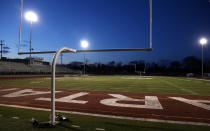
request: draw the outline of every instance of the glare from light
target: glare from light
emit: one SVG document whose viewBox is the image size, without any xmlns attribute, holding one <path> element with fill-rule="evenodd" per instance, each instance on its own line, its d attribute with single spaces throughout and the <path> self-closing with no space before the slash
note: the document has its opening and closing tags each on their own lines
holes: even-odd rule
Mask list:
<svg viewBox="0 0 210 131">
<path fill-rule="evenodd" d="M 205 38 L 201 38 L 200 40 L 200 44 L 203 45 L 207 44 L 207 39 Z"/>
<path fill-rule="evenodd" d="M 37 16 L 34 12 L 30 11 L 26 13 L 25 16 L 26 20 L 33 22 L 35 22 L 39 19 L 38 18 Z"/>
<path fill-rule="evenodd" d="M 82 40 L 81 43 L 81 47 L 83 48 L 87 48 L 89 44 L 88 43 L 86 40 Z"/>
</svg>

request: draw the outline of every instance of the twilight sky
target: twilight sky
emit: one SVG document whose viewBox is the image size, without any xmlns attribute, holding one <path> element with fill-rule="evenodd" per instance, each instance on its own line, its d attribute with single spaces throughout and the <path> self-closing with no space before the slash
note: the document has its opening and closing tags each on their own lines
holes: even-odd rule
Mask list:
<svg viewBox="0 0 210 131">
<path fill-rule="evenodd" d="M 90 45 L 87 49 L 118 48 L 144 48 L 149 47 L 149 0 L 24 0 L 23 9 L 23 15 L 28 11 L 33 11 L 37 13 L 38 17 L 38 21 L 33 23 L 32 42 L 32 47 L 37 51 L 55 50 L 63 46 L 66 46 L 75 49 L 81 49 L 80 44 L 80 40 L 88 40 Z M 153 0 L 153 52 L 116 52 L 94 53 L 87 53 L 85 54 L 90 63 L 98 62 L 121 61 L 125 63 L 134 60 L 145 60 L 149 62 L 153 61 L 157 62 L 162 59 L 176 60 L 180 60 L 187 56 L 194 56 L 201 57 L 201 46 L 199 42 L 200 37 L 205 37 L 209 39 L 209 43 L 205 48 L 205 58 L 210 58 L 210 0 Z M 19 20 L 20 0 L 0 0 L 0 30 L 0 40 L 4 40 L 6 45 L 11 48 L 11 53 L 4 55 L 13 58 L 23 58 L 27 56 L 17 56 L 17 50 L 19 26 Z M 22 43 L 27 45 L 26 47 L 22 47 L 22 51 L 28 51 L 29 47 L 29 43 L 30 23 L 23 16 L 22 30 Z M 66 63 L 77 60 L 82 62 L 84 53 L 72 54 L 64 53 L 64 62 Z M 44 57 L 46 61 L 51 61 L 53 54 L 47 55 L 34 55 L 40 57 Z"/>
</svg>

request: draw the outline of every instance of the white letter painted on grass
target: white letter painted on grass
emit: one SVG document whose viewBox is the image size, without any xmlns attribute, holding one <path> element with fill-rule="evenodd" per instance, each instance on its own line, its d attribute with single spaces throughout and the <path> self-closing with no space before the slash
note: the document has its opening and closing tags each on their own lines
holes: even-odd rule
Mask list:
<svg viewBox="0 0 210 131">
<path fill-rule="evenodd" d="M 22 90 L 8 94 L 2 96 L 5 97 L 14 97 L 29 96 L 34 95 L 47 94 L 52 92 L 37 91 L 32 90 L 34 89 L 25 89 L 23 90 Z"/>
<path fill-rule="evenodd" d="M 137 108 L 155 109 L 163 109 L 157 97 L 155 96 L 145 96 L 145 99 L 134 99 L 123 95 L 117 94 L 110 94 L 108 95 L 112 96 L 116 98 L 112 98 L 101 100 L 100 103 L 108 106 L 126 107 Z M 117 103 L 120 101 L 132 101 L 141 102 L 145 102 L 145 104 L 144 105 L 136 104 L 129 104 Z"/>
<path fill-rule="evenodd" d="M 1 89 L 0 92 L 8 91 L 17 90 L 17 88 L 4 89 L 2 89 L 0 88 Z"/>
<path fill-rule="evenodd" d="M 169 97 L 169 98 L 180 101 L 186 103 L 190 104 L 194 106 L 195 106 L 208 110 L 210 110 L 210 105 L 207 105 L 210 104 L 210 101 L 206 100 L 191 100 L 180 97 Z M 208 103 L 208 104 L 204 104 L 207 103 Z"/>
<path fill-rule="evenodd" d="M 82 92 L 78 93 L 64 97 L 56 99 L 55 100 L 56 102 L 60 102 L 73 103 L 81 104 L 85 104 L 89 101 L 77 100 L 73 100 L 75 99 L 82 96 L 89 94 L 90 93 L 85 92 Z M 49 98 L 37 98 L 36 100 L 51 101 L 51 99 Z"/>
</svg>

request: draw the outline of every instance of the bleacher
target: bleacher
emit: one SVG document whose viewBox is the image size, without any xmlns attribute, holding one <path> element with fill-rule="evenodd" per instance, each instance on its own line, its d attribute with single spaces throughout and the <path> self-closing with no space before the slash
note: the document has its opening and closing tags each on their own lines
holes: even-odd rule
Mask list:
<svg viewBox="0 0 210 131">
<path fill-rule="evenodd" d="M 33 65 L 35 64 L 30 65 L 22 63 L 16 62 L 0 61 L 0 74 L 50 74 L 51 72 L 51 65 Z M 67 73 L 73 73 L 75 74 L 76 72 L 70 69 L 63 66 L 56 66 L 56 73 L 60 73 L 64 74 Z"/>
</svg>

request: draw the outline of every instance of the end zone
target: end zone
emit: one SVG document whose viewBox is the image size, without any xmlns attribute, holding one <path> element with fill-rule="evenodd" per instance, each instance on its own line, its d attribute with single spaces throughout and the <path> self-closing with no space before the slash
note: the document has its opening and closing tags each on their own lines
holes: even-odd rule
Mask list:
<svg viewBox="0 0 210 131">
<path fill-rule="evenodd" d="M 210 96 L 188 95 L 161 94 L 145 93 L 114 92 L 104 91 L 94 91 L 64 90 L 65 89 L 56 91 L 56 112 L 76 114 L 94 116 L 112 118 L 141 121 L 160 122 L 176 124 L 180 124 L 201 125 L 210 126 L 210 105 L 207 104 L 210 103 Z M 0 89 L 0 106 L 3 106 L 36 110 L 49 111 L 50 105 L 50 93 L 49 89 L 35 88 L 2 87 Z"/>
</svg>

